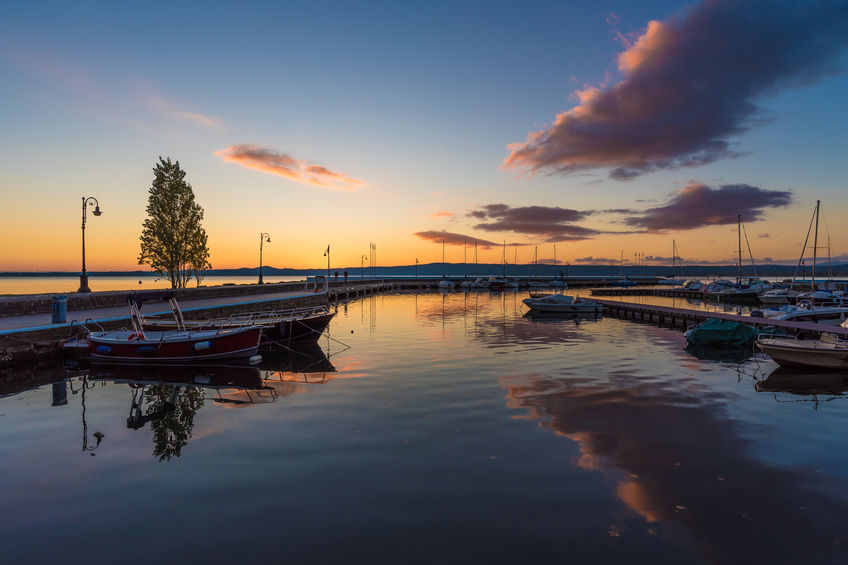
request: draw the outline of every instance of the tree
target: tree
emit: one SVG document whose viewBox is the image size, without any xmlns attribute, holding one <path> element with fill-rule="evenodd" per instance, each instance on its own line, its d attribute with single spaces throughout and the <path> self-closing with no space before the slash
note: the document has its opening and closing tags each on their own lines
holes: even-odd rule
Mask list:
<svg viewBox="0 0 848 565">
<path fill-rule="evenodd" d="M 152 270 L 170 281 L 172 288 L 184 288 L 192 277 L 197 278 L 199 284 L 207 269 L 211 268 L 206 232 L 201 224 L 204 214 L 202 207 L 196 203 L 191 185 L 185 181 L 186 172 L 181 169 L 179 163 L 160 157 L 154 169 L 154 178 L 149 194 L 147 209 L 148 218 L 144 221 L 140 241 L 139 264 L 148 264 Z"/>
</svg>

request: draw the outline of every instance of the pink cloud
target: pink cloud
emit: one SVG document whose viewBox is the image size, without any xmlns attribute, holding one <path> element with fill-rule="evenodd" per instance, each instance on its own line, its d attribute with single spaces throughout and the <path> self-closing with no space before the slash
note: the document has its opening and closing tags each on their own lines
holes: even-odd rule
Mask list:
<svg viewBox="0 0 848 565">
<path fill-rule="evenodd" d="M 651 21 L 644 32 L 632 42 L 628 38 L 617 62 L 623 79 L 609 88 L 582 88 L 577 94 L 579 105 L 557 115 L 552 127 L 529 133 L 525 141 L 508 145 L 510 153 L 502 166 L 507 169 L 519 169 L 531 172 L 566 173 L 597 168 L 610 169 L 610 177 L 625 180 L 653 170 L 693 167 L 742 154 L 732 148 L 730 139 L 765 121 L 758 100 L 781 90 L 809 84 L 837 71 L 848 41 L 844 23 L 848 20 L 848 4 L 841 2 L 820 2 L 801 5 L 791 2 L 706 0 L 663 21 Z"/>
<path fill-rule="evenodd" d="M 302 184 L 335 190 L 351 192 L 358 190 L 366 185 L 365 181 L 347 176 L 330 170 L 322 166 L 315 165 L 257 145 L 234 145 L 225 149 L 214 151 L 214 155 L 226 161 L 236 163 L 244 167 L 283 177 Z"/>
</svg>

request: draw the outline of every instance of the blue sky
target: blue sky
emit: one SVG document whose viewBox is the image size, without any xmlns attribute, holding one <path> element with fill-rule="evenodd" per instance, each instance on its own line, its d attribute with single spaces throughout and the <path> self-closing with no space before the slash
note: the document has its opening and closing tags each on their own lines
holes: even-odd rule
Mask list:
<svg viewBox="0 0 848 565">
<path fill-rule="evenodd" d="M 525 142 L 529 133 L 549 129 L 559 114 L 582 104 L 575 93 L 592 85 L 605 92 L 623 80 L 616 58 L 645 34 L 650 21 L 666 22 L 688 6 L 679 2 L 399 3 L 85 3 L 8 3 L 0 9 L 0 177 L 7 203 L 0 217 L 3 241 L 0 270 L 74 269 L 79 264 L 79 196 L 95 195 L 105 214 L 88 224 L 88 268 L 134 268 L 152 166 L 160 155 L 180 160 L 205 211 L 214 267 L 255 266 L 259 231 L 271 232 L 274 242 L 265 251 L 265 264 L 298 267 L 321 265 L 321 250 L 330 242 L 340 264 L 355 265 L 375 240 L 384 265 L 441 260 L 441 243 L 414 234 L 441 232 L 496 242 L 506 241 L 541 246 L 539 256 L 550 256 L 551 233 L 480 230 L 467 213 L 489 204 L 592 210 L 662 207 L 693 182 L 718 190 L 721 186 L 743 184 L 765 191 L 792 191 L 790 205 L 763 208 L 748 233 L 768 236 L 751 243 L 756 257 L 795 260 L 816 198 L 824 200 L 835 255 L 848 252 L 848 239 L 838 220 L 847 212 L 843 172 L 846 77 L 843 28 L 835 31 L 832 68 L 798 84 L 762 91 L 753 98 L 769 120 L 727 138 L 737 154 L 696 167 L 651 169 L 628 181 L 610 179 L 608 165 L 563 172 L 544 167 L 536 172 L 502 167 L 512 144 Z M 635 233 L 619 217 L 594 213 L 579 224 L 599 233 L 589 239 L 559 239 L 558 257 L 576 259 L 645 255 L 667 258 L 674 237 L 686 258 L 716 261 L 729 257 L 735 246 L 735 226 L 724 223 L 656 233 Z M 354 190 L 327 188 L 322 172 L 313 182 L 215 156 L 215 152 L 246 144 L 299 163 L 300 170 L 326 170 L 364 183 Z M 707 36 L 725 40 L 720 26 Z M 453 260 L 461 260 L 461 245 L 453 246 Z"/>
</svg>

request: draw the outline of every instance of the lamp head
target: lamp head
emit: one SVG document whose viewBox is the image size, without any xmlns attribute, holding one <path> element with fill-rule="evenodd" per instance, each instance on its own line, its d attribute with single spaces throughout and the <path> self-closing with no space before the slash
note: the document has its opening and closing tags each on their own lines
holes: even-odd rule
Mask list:
<svg viewBox="0 0 848 565">
<path fill-rule="evenodd" d="M 93 215 L 98 216 L 100 216 L 102 213 L 100 209 L 98 204 L 95 208 L 94 212 L 93 210 Z"/>
</svg>

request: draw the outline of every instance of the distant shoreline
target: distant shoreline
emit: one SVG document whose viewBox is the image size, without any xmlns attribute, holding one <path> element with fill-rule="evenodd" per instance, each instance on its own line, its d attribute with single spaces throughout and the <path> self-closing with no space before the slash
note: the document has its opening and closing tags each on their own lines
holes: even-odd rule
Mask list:
<svg viewBox="0 0 848 565">
<path fill-rule="evenodd" d="M 504 268 L 502 264 L 431 263 L 418 265 L 380 266 L 373 270 L 367 267 L 332 267 L 331 273 L 338 271 L 340 277 L 346 270 L 352 278 L 364 272 L 365 276 L 413 276 L 417 273 L 422 276 L 485 276 L 504 273 L 508 276 L 527 277 L 531 276 L 550 277 L 566 274 L 570 276 L 630 276 L 667 277 L 673 275 L 678 278 L 705 277 L 736 277 L 738 272 L 737 265 L 692 265 L 678 266 L 673 269 L 670 265 L 648 266 L 620 265 L 593 265 L 509 264 Z M 294 269 L 265 266 L 262 273 L 266 276 L 286 276 L 290 277 L 320 275 L 327 274 L 327 268 Z M 756 266 L 757 277 L 791 277 L 796 270 L 796 265 L 776 264 L 765 264 Z M 79 271 L 2 271 L 0 278 L 21 277 L 68 277 L 79 276 Z M 153 272 L 140 270 L 117 271 L 87 271 L 90 277 L 106 276 L 113 277 L 159 277 Z M 245 268 L 213 269 L 206 272 L 206 276 L 258 276 L 259 267 Z M 842 277 L 848 276 L 848 262 L 829 266 L 825 264 L 817 265 L 816 273 L 817 277 L 837 276 Z M 743 277 L 755 276 L 752 267 L 748 265 L 743 267 Z M 809 276 L 811 271 L 810 266 L 806 266 L 802 274 Z"/>
</svg>

